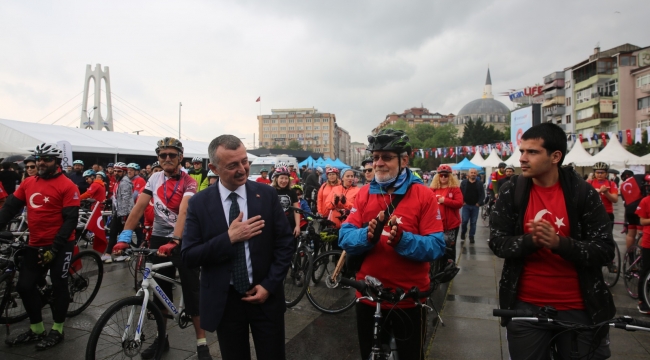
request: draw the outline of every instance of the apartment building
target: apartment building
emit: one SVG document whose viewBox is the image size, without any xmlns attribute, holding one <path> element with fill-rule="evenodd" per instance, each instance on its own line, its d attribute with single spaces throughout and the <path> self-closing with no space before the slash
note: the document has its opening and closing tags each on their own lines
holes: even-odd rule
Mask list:
<svg viewBox="0 0 650 360">
<path fill-rule="evenodd" d="M 650 126 L 650 51 L 640 53 L 638 59 L 640 67 L 631 71 L 635 85 L 635 96 L 636 106 L 635 119 L 638 127 L 643 128 Z"/>
<path fill-rule="evenodd" d="M 643 121 L 643 109 L 646 108 L 642 83 L 644 83 L 642 67 L 650 65 L 650 58 L 647 65 L 641 65 L 650 54 L 650 47 L 643 48 L 630 44 L 624 44 L 602 52 L 598 46 L 589 58 L 571 67 L 572 79 L 572 96 L 574 128 L 576 133 L 581 134 L 585 137 L 590 137 L 594 134 L 606 133 L 635 128 L 639 126 L 639 121 Z M 582 144 L 586 147 L 598 147 L 595 141 L 592 145 Z"/>
<path fill-rule="evenodd" d="M 334 146 L 336 157 L 332 158 L 338 158 L 346 164 L 350 164 L 351 160 L 351 139 L 348 131 L 337 125 L 335 131 L 334 142 Z"/>
<path fill-rule="evenodd" d="M 453 123 L 455 116 L 454 114 L 444 115 L 437 112 L 432 114 L 427 108 L 421 107 L 412 107 L 414 108 L 407 109 L 402 113 L 398 114 L 394 112 L 386 116 L 386 117 L 377 127 L 372 130 L 373 135 L 377 133 L 382 129 L 398 122 L 399 120 L 403 120 L 412 128 L 417 125 L 422 124 L 428 124 L 436 126 L 444 125 Z"/>
<path fill-rule="evenodd" d="M 357 167 L 361 166 L 361 162 L 368 156 L 369 156 L 366 150 L 367 144 L 362 143 L 358 142 L 351 142 L 351 151 L 352 155 L 351 157 L 351 161 L 347 164 L 353 167 Z"/>
</svg>

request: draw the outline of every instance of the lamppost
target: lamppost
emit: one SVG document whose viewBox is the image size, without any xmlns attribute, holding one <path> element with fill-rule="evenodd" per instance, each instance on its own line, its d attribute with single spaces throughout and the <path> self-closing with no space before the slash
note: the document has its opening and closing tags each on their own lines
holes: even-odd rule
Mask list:
<svg viewBox="0 0 650 360">
<path fill-rule="evenodd" d="M 181 112 L 182 102 L 179 102 L 179 132 L 178 137 L 180 141 L 181 138 Z"/>
</svg>

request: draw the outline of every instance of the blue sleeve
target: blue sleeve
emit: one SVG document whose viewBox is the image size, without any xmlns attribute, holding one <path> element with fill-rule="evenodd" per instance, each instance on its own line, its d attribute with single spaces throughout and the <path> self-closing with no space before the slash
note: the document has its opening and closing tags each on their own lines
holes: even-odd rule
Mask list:
<svg viewBox="0 0 650 360">
<path fill-rule="evenodd" d="M 305 199 L 301 199 L 300 202 L 300 206 L 302 210 L 310 213 L 312 212 L 308 205 L 308 204 Z"/>
<path fill-rule="evenodd" d="M 368 231 L 366 227 L 360 229 L 349 223 L 343 223 L 339 232 L 339 246 L 351 255 L 360 255 L 372 249 L 374 245 L 368 241 L 367 235 Z"/>
<path fill-rule="evenodd" d="M 403 232 L 400 242 L 395 246 L 395 250 L 398 254 L 415 261 L 425 262 L 432 261 L 439 258 L 444 255 L 446 246 L 443 232 L 439 232 L 426 235 L 418 235 L 408 232 Z"/>
</svg>

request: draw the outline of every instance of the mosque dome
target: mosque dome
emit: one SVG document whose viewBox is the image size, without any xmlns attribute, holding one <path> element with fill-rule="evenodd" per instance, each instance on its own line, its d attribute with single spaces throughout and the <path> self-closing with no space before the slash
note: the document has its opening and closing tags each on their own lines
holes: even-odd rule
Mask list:
<svg viewBox="0 0 650 360">
<path fill-rule="evenodd" d="M 499 101 L 495 100 L 492 91 L 492 87 L 490 71 L 488 68 L 487 76 L 482 98 L 471 101 L 461 108 L 456 117 L 456 124 L 461 125 L 470 120 L 476 121 L 480 118 L 485 124 L 502 124 L 504 127 L 510 111 L 506 105 Z"/>
</svg>

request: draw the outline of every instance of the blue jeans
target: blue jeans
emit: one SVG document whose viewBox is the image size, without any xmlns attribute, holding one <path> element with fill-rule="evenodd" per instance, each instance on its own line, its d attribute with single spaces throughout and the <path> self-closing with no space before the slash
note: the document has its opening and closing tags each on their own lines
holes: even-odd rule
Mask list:
<svg viewBox="0 0 650 360">
<path fill-rule="evenodd" d="M 461 235 L 466 234 L 468 221 L 470 221 L 470 229 L 469 236 L 474 237 L 476 230 L 476 225 L 479 213 L 479 207 L 474 205 L 469 205 L 465 204 L 462 208 L 462 220 Z"/>
</svg>

